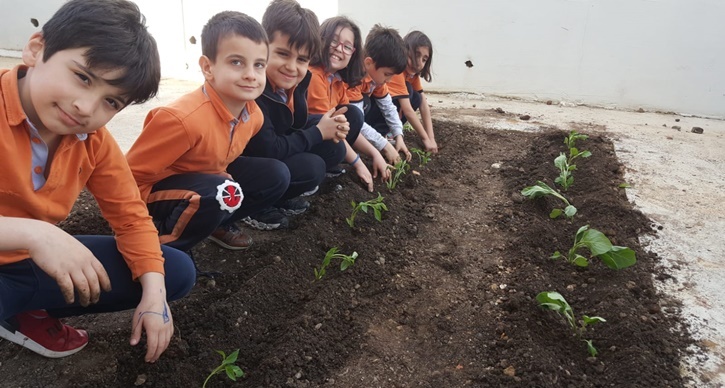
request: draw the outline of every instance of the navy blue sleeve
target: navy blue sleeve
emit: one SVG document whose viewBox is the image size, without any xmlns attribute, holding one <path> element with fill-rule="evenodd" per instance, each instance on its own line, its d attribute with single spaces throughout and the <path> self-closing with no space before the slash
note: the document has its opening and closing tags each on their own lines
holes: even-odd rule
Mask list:
<svg viewBox="0 0 725 388">
<path fill-rule="evenodd" d="M 290 156 L 303 152 L 309 151 L 312 147 L 322 142 L 322 134 L 316 126 L 299 130 L 288 128 L 275 128 L 266 105 L 259 104 L 264 116 L 264 122 L 261 129 L 255 136 L 251 138 L 243 153 L 244 156 L 265 157 L 281 160 L 285 159 Z"/>
</svg>

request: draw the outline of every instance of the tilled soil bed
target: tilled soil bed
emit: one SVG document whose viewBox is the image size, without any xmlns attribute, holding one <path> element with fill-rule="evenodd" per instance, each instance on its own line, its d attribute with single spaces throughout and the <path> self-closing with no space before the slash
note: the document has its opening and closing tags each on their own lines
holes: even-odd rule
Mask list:
<svg viewBox="0 0 725 388">
<path fill-rule="evenodd" d="M 292 229 L 272 232 L 251 231 L 256 243 L 245 252 L 226 251 L 209 242 L 194 248 L 199 267 L 223 273 L 212 281 L 201 277 L 189 297 L 171 304 L 177 332 L 164 356 L 155 364 L 143 363 L 144 348 L 128 346 L 131 312 L 72 318 L 68 323 L 91 330 L 91 344 L 79 354 L 60 360 L 47 360 L 6 341 L 0 342 L 2 387 L 199 387 L 221 358 L 214 350 L 240 350 L 238 364 L 248 375 L 234 384 L 223 375 L 213 377 L 208 386 L 274 387 L 681 387 L 679 360 L 691 340 L 678 315 L 678 304 L 656 292 L 652 282 L 667 276 L 658 269 L 659 257 L 642 249 L 638 236 L 656 233 L 659 228 L 629 204 L 623 188 L 623 170 L 610 141 L 596 132 L 576 145 L 593 153 L 591 158 L 577 160 L 574 184 L 565 194 L 579 210 L 573 221 L 548 218 L 554 199 L 525 200 L 519 192 L 540 179 L 553 187 L 558 172 L 552 162 L 564 148 L 564 132 L 549 128 L 536 133 L 499 131 L 448 122 L 435 122 L 441 150 L 424 168 L 414 159 L 413 170 L 393 192 L 378 182 L 377 187 L 389 209 L 379 223 L 369 214 L 358 214 L 354 230 L 344 220 L 353 211 L 349 201 L 370 200 L 378 195 L 365 192 L 350 173 L 328 181 L 312 199 L 312 209 L 293 219 Z M 568 251 L 578 228 L 586 224 L 605 233 L 613 243 L 636 250 L 638 264 L 620 271 L 609 270 L 596 258 L 588 269 L 549 259 L 553 251 Z M 587 334 L 599 350 L 598 358 L 589 358 L 584 342 L 572 336 L 564 318 L 538 307 L 535 295 L 552 289 L 564 295 L 577 313 L 604 317 L 608 321 L 591 327 Z M 91 196 L 84 193 L 62 228 L 74 234 L 110 234 Z M 337 246 L 342 253 L 359 252 L 357 262 L 343 273 L 334 261 L 323 280 L 315 281 L 313 269 L 319 267 L 327 250 Z"/>
</svg>

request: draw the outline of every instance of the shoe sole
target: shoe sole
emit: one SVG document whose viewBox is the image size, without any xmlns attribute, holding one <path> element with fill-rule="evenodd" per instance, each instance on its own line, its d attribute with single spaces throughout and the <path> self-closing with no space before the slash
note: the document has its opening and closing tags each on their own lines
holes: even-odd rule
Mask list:
<svg viewBox="0 0 725 388">
<path fill-rule="evenodd" d="M 255 229 L 264 231 L 268 231 L 281 229 L 285 229 L 287 226 L 280 223 L 276 224 L 269 224 L 260 222 L 249 217 L 245 217 L 242 221 L 249 226 Z"/>
<path fill-rule="evenodd" d="M 233 251 L 241 250 L 245 250 L 249 248 L 252 244 L 248 246 L 244 247 L 234 246 L 229 245 L 218 239 L 211 236 L 209 236 L 208 239 L 213 242 L 222 247 L 229 250 L 235 250 Z"/>
<path fill-rule="evenodd" d="M 279 211 L 286 216 L 294 216 L 299 215 L 305 213 L 308 209 L 308 208 L 296 210 L 292 209 L 276 208 Z"/>
<path fill-rule="evenodd" d="M 300 196 L 303 197 L 305 197 L 313 195 L 318 192 L 319 188 L 319 186 L 316 186 L 314 189 L 301 194 Z"/>
<path fill-rule="evenodd" d="M 26 348 L 42 356 L 50 358 L 60 358 L 72 355 L 80 351 L 87 346 L 88 342 L 77 348 L 70 350 L 61 352 L 57 351 L 53 351 L 44 347 L 21 333 L 7 328 L 2 324 L 0 324 L 0 337 Z"/>
</svg>

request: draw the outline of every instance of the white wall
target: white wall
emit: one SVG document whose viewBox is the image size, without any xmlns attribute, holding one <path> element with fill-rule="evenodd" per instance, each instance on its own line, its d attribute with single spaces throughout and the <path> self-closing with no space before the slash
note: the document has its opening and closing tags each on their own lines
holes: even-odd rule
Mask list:
<svg viewBox="0 0 725 388">
<path fill-rule="evenodd" d="M 270 0 L 135 0 L 147 20 L 147 25 L 157 41 L 161 57 L 163 77 L 202 80 L 198 65 L 198 59 L 201 54 L 200 39 L 201 29 L 211 16 L 223 10 L 234 10 L 246 13 L 260 21 Z M 32 0 L 34 12 L 29 11 L 28 0 L 0 0 L 0 7 L 3 11 L 0 18 L 0 55 L 17 56 L 31 34 L 39 29 L 66 0 Z M 304 7 L 313 10 L 321 20 L 337 14 L 337 0 L 297 0 Z M 32 17 L 38 19 L 40 26 L 36 28 L 29 22 Z M 190 44 L 191 36 L 196 38 L 196 44 Z"/>
<path fill-rule="evenodd" d="M 433 82 L 425 87 L 430 90 L 465 91 L 543 100 L 564 101 L 625 108 L 670 111 L 725 118 L 725 1 L 711 0 L 457 0 L 435 1 L 339 0 L 339 11 L 358 22 L 364 34 L 377 22 L 397 28 L 403 34 L 418 28 L 430 37 L 434 45 Z M 475 65 L 470 69 L 463 64 L 468 59 Z"/>
<path fill-rule="evenodd" d="M 434 44 L 433 83 L 424 87 L 429 90 L 465 91 L 533 99 L 563 101 L 627 108 L 669 111 L 725 118 L 725 2 L 718 0 L 434 0 L 402 1 L 376 0 L 299 0 L 302 5 L 315 11 L 321 21 L 339 12 L 357 20 L 364 33 L 377 22 L 398 28 L 402 35 L 413 29 L 420 29 L 430 36 Z M 216 12 L 227 9 L 244 12 L 260 20 L 268 0 L 137 0 L 151 31 L 159 43 L 164 77 L 199 79 L 197 62 L 201 46 L 188 43 L 191 35 L 199 39 L 201 27 Z M 0 0 L 0 55 L 17 55 L 31 33 L 40 29 L 32 26 L 29 18 L 37 18 L 41 26 L 65 0 L 32 0 L 32 7 L 24 0 Z M 475 66 L 468 68 L 463 64 L 470 59 Z"/>
</svg>

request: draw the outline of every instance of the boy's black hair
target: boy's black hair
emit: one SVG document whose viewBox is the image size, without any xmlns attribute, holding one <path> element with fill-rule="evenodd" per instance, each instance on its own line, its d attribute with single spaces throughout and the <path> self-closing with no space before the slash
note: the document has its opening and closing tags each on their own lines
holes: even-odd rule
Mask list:
<svg viewBox="0 0 725 388">
<path fill-rule="evenodd" d="M 43 61 L 47 61 L 57 52 L 68 49 L 87 48 L 85 55 L 88 67 L 107 70 L 123 69 L 124 73 L 120 78 L 107 81 L 112 85 L 116 86 L 123 90 L 126 104 L 143 103 L 157 94 L 160 78 L 160 61 L 156 42 L 147 30 L 144 17 L 136 4 L 126 0 L 71 0 L 63 5 L 42 27 L 42 34 L 44 41 Z"/>
<path fill-rule="evenodd" d="M 364 48 L 366 56 L 371 58 L 375 63 L 375 68 L 387 67 L 392 68 L 396 74 L 402 73 L 405 69 L 407 65 L 407 48 L 403 39 L 395 29 L 389 28 L 376 24 L 370 31 L 366 39 Z"/>
<path fill-rule="evenodd" d="M 416 50 L 420 47 L 427 47 L 429 50 L 429 56 L 428 60 L 420 72 L 420 77 L 429 82 L 431 82 L 432 78 L 430 69 L 433 55 L 433 48 L 430 39 L 421 31 L 414 30 L 407 34 L 404 39 L 408 49 L 408 55 L 411 60 L 415 60 Z"/>
<path fill-rule="evenodd" d="M 351 57 L 347 67 L 338 72 L 344 82 L 346 82 L 351 89 L 360 84 L 365 75 L 365 71 L 362 58 L 362 50 L 361 35 L 359 27 L 351 20 L 344 16 L 336 16 L 328 19 L 323 22 L 320 28 L 322 46 L 319 55 L 311 61 L 311 66 L 321 66 L 325 69 L 329 69 L 330 63 L 329 54 L 332 41 L 337 38 L 335 34 L 337 27 L 349 28 L 353 33 L 355 50 Z"/>
<path fill-rule="evenodd" d="M 215 63 L 218 50 L 219 42 L 224 38 L 232 34 L 240 36 L 249 39 L 258 44 L 264 44 L 268 46 L 269 42 L 266 34 L 260 23 L 253 18 L 243 13 L 235 11 L 223 11 L 211 17 L 203 28 L 201 33 L 202 49 L 202 54 L 208 58 L 213 63 Z"/>
<path fill-rule="evenodd" d="M 317 17 L 313 12 L 306 8 L 302 8 L 298 2 L 294 0 L 273 0 L 266 9 L 262 19 L 262 25 L 270 41 L 275 39 L 274 33 L 284 34 L 289 36 L 288 42 L 290 46 L 298 50 L 305 48 L 309 49 L 309 58 L 316 57 L 320 51 L 320 25 Z"/>
</svg>

